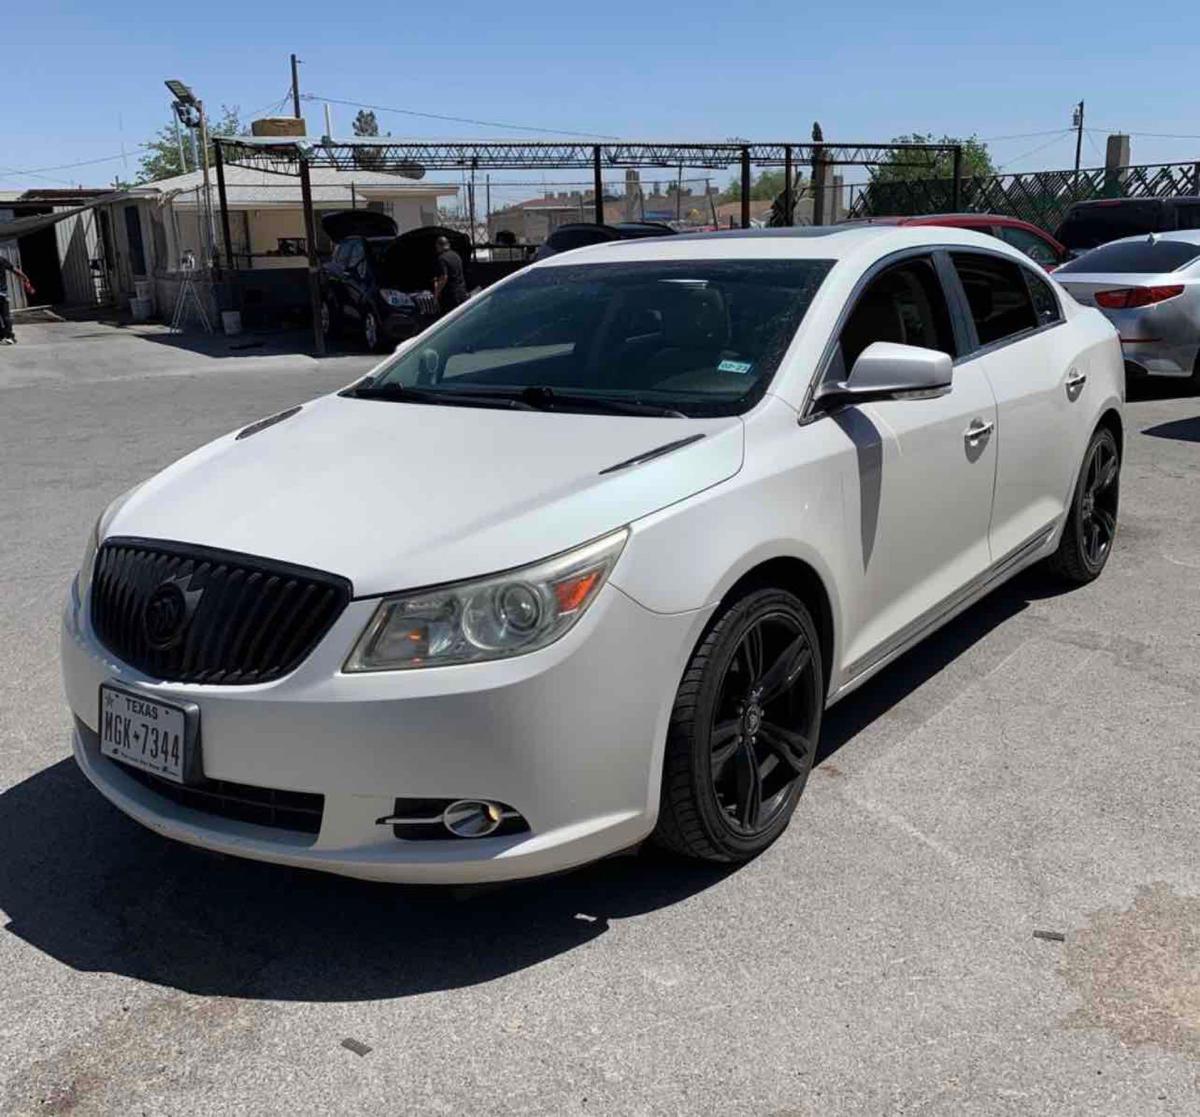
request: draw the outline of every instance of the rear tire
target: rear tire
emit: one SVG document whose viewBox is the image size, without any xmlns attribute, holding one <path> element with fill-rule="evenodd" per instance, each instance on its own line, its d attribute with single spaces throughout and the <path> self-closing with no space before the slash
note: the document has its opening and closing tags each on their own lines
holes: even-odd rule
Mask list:
<svg viewBox="0 0 1200 1117">
<path fill-rule="evenodd" d="M 1051 571 L 1062 580 L 1075 585 L 1087 584 L 1099 576 L 1108 560 L 1116 534 L 1119 502 L 1120 456 L 1115 437 L 1107 427 L 1101 427 L 1094 432 L 1085 454 L 1059 547 L 1047 562 Z"/>
<path fill-rule="evenodd" d="M 323 335 L 328 339 L 334 338 L 340 333 L 341 327 L 340 313 L 330 299 L 324 299 L 321 304 L 320 317 L 320 324 Z"/>
<path fill-rule="evenodd" d="M 786 828 L 810 773 L 819 738 L 824 699 L 824 677 L 817 631 L 809 610 L 799 598 L 781 589 L 757 590 L 725 607 L 694 651 L 679 688 L 668 730 L 659 818 L 652 840 L 676 854 L 722 864 L 750 860 L 771 845 Z"/>
<path fill-rule="evenodd" d="M 364 315 L 363 322 L 364 342 L 368 351 L 374 353 L 382 352 L 383 348 L 379 321 L 373 310 L 367 310 Z"/>
</svg>

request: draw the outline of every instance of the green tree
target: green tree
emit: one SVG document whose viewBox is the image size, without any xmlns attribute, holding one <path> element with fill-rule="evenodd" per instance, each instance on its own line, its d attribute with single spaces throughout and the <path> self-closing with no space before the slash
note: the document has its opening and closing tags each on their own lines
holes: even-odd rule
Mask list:
<svg viewBox="0 0 1200 1117">
<path fill-rule="evenodd" d="M 764 170 L 752 182 L 750 194 L 751 200 L 773 200 L 783 193 L 785 182 L 784 170 Z M 721 199 L 724 202 L 737 201 L 741 200 L 741 185 L 740 176 L 735 176 Z M 802 184 L 798 183 L 796 189 L 800 189 Z"/>
<path fill-rule="evenodd" d="M 137 183 L 148 183 L 198 169 L 193 153 L 189 131 L 172 118 L 143 147 Z M 214 120 L 210 118 L 208 125 L 210 134 L 223 136 L 246 134 L 240 121 L 238 107 L 222 105 L 220 118 Z M 211 143 L 209 153 L 210 162 L 214 158 Z"/>
<path fill-rule="evenodd" d="M 377 137 L 379 133 L 379 127 L 374 111 L 359 109 L 353 121 L 352 126 L 354 135 L 362 137 Z"/>
<path fill-rule="evenodd" d="M 953 177 L 953 155 L 952 151 L 934 152 L 897 152 L 892 153 L 887 161 L 871 168 L 869 172 L 873 183 L 884 183 L 925 179 L 948 179 Z M 987 145 L 974 135 L 964 139 L 944 135 L 939 138 L 932 134 L 913 133 L 894 137 L 891 142 L 897 144 L 958 144 L 962 146 L 962 161 L 961 172 L 964 177 L 984 176 L 994 174 L 995 170 Z"/>
</svg>

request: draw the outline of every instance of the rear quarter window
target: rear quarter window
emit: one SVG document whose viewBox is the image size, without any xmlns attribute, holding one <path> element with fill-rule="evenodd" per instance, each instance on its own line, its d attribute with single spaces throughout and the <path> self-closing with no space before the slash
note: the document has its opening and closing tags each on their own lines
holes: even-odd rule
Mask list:
<svg viewBox="0 0 1200 1117">
<path fill-rule="evenodd" d="M 1147 240 L 1118 243 L 1101 246 L 1060 267 L 1056 273 L 1160 273 L 1173 271 L 1185 266 L 1200 257 L 1200 245 L 1170 240 Z"/>
</svg>

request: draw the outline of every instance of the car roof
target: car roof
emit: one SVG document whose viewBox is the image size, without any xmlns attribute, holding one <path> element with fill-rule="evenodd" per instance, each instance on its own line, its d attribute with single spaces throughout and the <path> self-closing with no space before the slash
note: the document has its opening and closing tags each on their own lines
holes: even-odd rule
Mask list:
<svg viewBox="0 0 1200 1117">
<path fill-rule="evenodd" d="M 839 225 L 725 230 L 717 232 L 685 233 L 669 237 L 614 241 L 580 248 L 539 261 L 534 267 L 569 266 L 587 263 L 716 259 L 846 259 L 851 257 L 874 258 L 906 248 L 937 244 L 979 248 L 1001 253 L 1027 263 L 1029 258 L 992 237 L 966 228 L 920 225 L 844 224 Z"/>
<path fill-rule="evenodd" d="M 1088 251 L 1094 251 L 1100 248 L 1106 248 L 1116 245 L 1152 241 L 1177 241 L 1200 246 L 1200 229 L 1187 229 L 1160 232 L 1136 234 L 1106 242 Z"/>
<path fill-rule="evenodd" d="M 1013 216 L 990 213 L 958 212 L 948 213 L 913 215 L 885 215 L 862 218 L 847 224 L 935 225 L 951 227 L 967 227 L 972 228 L 994 226 L 1019 227 L 1031 230 L 1048 237 L 1044 230 L 1029 222 Z"/>
</svg>

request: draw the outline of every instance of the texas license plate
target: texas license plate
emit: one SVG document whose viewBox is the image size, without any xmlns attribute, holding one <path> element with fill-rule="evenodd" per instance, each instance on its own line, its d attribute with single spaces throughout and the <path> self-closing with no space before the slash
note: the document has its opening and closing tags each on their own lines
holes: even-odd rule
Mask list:
<svg viewBox="0 0 1200 1117">
<path fill-rule="evenodd" d="M 100 686 L 100 747 L 103 755 L 177 783 L 187 783 L 199 766 L 196 754 L 199 710 L 194 706 L 183 707 L 105 684 Z"/>
</svg>

